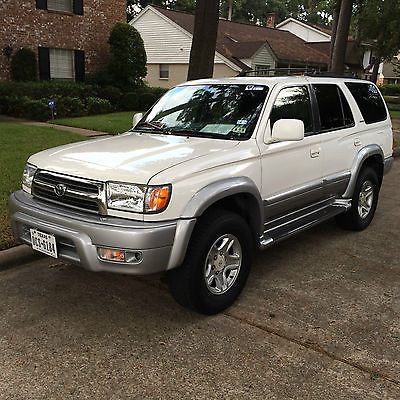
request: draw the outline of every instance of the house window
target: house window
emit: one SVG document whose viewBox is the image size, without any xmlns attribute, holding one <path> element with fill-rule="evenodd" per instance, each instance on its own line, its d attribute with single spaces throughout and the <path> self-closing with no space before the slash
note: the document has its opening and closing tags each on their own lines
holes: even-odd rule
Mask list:
<svg viewBox="0 0 400 400">
<path fill-rule="evenodd" d="M 162 79 L 169 79 L 169 65 L 167 64 L 160 64 L 159 69 L 159 78 Z"/>
<path fill-rule="evenodd" d="M 78 15 L 83 15 L 84 13 L 83 0 L 36 0 L 36 9 L 51 10 L 72 13 Z"/>
<path fill-rule="evenodd" d="M 74 53 L 72 50 L 60 49 L 54 49 L 49 49 L 50 65 L 50 79 L 61 80 L 74 80 L 75 76 L 74 67 Z"/>
<path fill-rule="evenodd" d="M 49 10 L 53 10 L 69 12 L 73 12 L 73 0 L 48 0 L 47 3 L 47 9 Z"/>
</svg>

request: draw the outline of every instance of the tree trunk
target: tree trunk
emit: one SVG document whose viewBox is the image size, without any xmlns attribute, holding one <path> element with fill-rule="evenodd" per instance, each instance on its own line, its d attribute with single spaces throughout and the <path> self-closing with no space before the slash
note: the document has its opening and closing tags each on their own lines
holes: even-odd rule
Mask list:
<svg viewBox="0 0 400 400">
<path fill-rule="evenodd" d="M 378 79 L 378 75 L 380 62 L 380 58 L 378 57 L 377 57 L 374 62 L 373 70 L 372 73 L 371 77 L 371 81 L 376 84 Z"/>
<path fill-rule="evenodd" d="M 228 16 L 228 20 L 231 21 L 232 19 L 233 4 L 233 0 L 229 0 Z"/>
<path fill-rule="evenodd" d="M 344 69 L 345 57 L 347 45 L 352 9 L 353 0 L 342 0 L 340 10 L 337 28 L 335 41 L 333 46 L 332 59 L 331 71 L 338 74 L 343 73 Z"/>
<path fill-rule="evenodd" d="M 328 71 L 331 71 L 332 65 L 333 50 L 336 38 L 337 28 L 338 24 L 340 7 L 341 3 L 341 0 L 337 0 L 334 9 L 333 17 L 332 30 L 330 46 L 329 59 Z"/>
<path fill-rule="evenodd" d="M 219 14 L 219 0 L 197 0 L 196 3 L 194 30 L 189 65 L 188 76 L 188 80 L 213 77 L 214 61 L 218 28 Z"/>
</svg>

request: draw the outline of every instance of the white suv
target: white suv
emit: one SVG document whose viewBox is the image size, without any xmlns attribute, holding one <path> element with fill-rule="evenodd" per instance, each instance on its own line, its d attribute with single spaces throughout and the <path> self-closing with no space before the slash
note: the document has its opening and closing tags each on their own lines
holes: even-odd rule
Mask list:
<svg viewBox="0 0 400 400">
<path fill-rule="evenodd" d="M 144 115 L 131 131 L 115 137 L 72 144 L 41 152 L 30 157 L 23 176 L 23 190 L 11 194 L 10 205 L 14 234 L 17 239 L 46 254 L 80 263 L 89 270 L 142 275 L 166 270 L 170 290 L 178 303 L 207 314 L 216 313 L 230 305 L 243 289 L 249 272 L 254 248 L 264 249 L 289 236 L 334 216 L 342 227 L 358 230 L 366 228 L 373 218 L 383 177 L 392 164 L 393 136 L 388 111 L 376 86 L 367 81 L 330 77 L 291 76 L 285 77 L 243 77 L 192 81 L 178 86 L 167 93 Z"/>
</svg>

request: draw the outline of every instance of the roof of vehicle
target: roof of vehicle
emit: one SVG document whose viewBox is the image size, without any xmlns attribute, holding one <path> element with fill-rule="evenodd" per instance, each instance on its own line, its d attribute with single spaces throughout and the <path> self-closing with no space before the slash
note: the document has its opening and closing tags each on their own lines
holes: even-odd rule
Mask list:
<svg viewBox="0 0 400 400">
<path fill-rule="evenodd" d="M 202 85 L 223 84 L 227 85 L 232 84 L 263 85 L 272 86 L 278 83 L 296 83 L 337 82 L 354 82 L 358 83 L 362 82 L 367 83 L 372 83 L 369 81 L 354 78 L 323 76 L 314 76 L 295 75 L 291 76 L 276 76 L 266 77 L 242 76 L 222 78 L 212 78 L 189 81 L 181 84 L 178 86 L 197 85 Z"/>
</svg>

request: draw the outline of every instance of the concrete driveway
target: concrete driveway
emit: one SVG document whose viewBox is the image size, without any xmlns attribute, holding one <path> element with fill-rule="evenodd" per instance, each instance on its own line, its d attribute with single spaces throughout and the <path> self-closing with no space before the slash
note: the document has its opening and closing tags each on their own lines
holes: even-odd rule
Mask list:
<svg viewBox="0 0 400 400">
<path fill-rule="evenodd" d="M 0 272 L 0 399 L 286 399 L 400 399 L 400 212 L 400 162 L 396 161 L 392 171 L 385 179 L 376 216 L 370 228 L 360 233 L 342 231 L 331 221 L 288 240 L 263 253 L 258 253 L 246 289 L 236 304 L 224 313 L 213 317 L 201 316 L 183 309 L 174 302 L 159 277 L 141 279 L 108 274 L 93 274 L 70 264 L 44 259 Z"/>
</svg>

